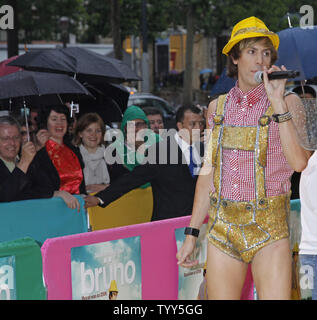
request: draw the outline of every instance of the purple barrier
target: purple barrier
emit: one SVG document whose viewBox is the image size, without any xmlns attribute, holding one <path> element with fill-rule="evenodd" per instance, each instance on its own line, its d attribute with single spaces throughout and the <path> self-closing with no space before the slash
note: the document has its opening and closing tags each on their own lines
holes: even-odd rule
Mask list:
<svg viewBox="0 0 317 320">
<path fill-rule="evenodd" d="M 45 282 L 47 286 L 49 300 L 72 300 L 71 269 L 71 248 L 81 246 L 136 236 L 141 236 L 142 287 L 142 300 L 175 300 L 178 296 L 178 269 L 176 257 L 177 251 L 175 237 L 175 229 L 187 226 L 190 220 L 190 216 L 184 217 L 122 227 L 85 233 L 74 235 L 48 239 L 44 243 L 41 249 L 43 258 L 43 270 Z M 241 299 L 253 299 L 253 286 L 251 273 L 249 268 Z"/>
</svg>

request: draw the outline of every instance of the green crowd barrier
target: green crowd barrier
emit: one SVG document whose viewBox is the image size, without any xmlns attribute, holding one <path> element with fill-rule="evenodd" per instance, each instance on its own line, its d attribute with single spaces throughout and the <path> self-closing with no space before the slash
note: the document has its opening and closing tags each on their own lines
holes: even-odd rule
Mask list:
<svg viewBox="0 0 317 320">
<path fill-rule="evenodd" d="M 47 295 L 43 281 L 42 260 L 41 250 L 39 244 L 33 239 L 27 237 L 25 238 L 4 242 L 0 242 L 0 300 L 46 300 Z"/>
</svg>

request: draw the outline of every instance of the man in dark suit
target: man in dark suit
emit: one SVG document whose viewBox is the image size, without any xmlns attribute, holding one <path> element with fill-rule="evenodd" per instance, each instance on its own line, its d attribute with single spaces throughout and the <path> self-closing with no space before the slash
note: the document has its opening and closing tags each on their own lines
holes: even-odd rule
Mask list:
<svg viewBox="0 0 317 320">
<path fill-rule="evenodd" d="M 204 120 L 200 110 L 195 107 L 181 107 L 177 112 L 176 117 L 177 127 L 178 131 L 171 129 L 164 140 L 151 146 L 148 150 L 147 155 L 143 164 L 138 166 L 131 172 L 126 174 L 119 178 L 106 189 L 98 193 L 94 196 L 87 196 L 85 199 L 85 208 L 98 205 L 104 207 L 133 189 L 147 182 L 151 183 L 153 195 L 153 210 L 152 221 L 183 216 L 191 214 L 196 183 L 203 155 L 203 147 L 200 142 L 200 138 L 204 125 Z"/>
<path fill-rule="evenodd" d="M 19 123 L 13 118 L 9 116 L 1 116 L 0 119 L 0 202 L 5 202 L 14 201 L 32 198 L 33 196 L 31 191 L 29 188 L 29 180 L 27 177 L 26 173 L 30 164 L 36 153 L 34 144 L 30 141 L 25 143 L 22 147 L 20 161 L 17 163 L 17 158 L 21 145 L 21 136 Z"/>
</svg>

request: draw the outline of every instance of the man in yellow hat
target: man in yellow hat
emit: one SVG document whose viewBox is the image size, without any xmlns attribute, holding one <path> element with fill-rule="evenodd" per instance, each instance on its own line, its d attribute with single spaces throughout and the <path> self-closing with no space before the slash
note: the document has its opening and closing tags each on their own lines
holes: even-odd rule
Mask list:
<svg viewBox="0 0 317 320">
<path fill-rule="evenodd" d="M 286 70 L 286 68 L 273 65 L 276 60 L 279 41 L 278 35 L 270 31 L 262 21 L 254 16 L 241 21 L 234 26 L 230 40 L 223 49 L 223 53 L 228 56 L 228 75 L 237 78 L 236 86 L 225 95 L 220 96 L 208 105 L 208 125 L 212 132 L 208 146 L 207 155 L 197 183 L 192 216 L 189 227 L 185 229 L 186 238 L 182 247 L 177 254 L 178 264 L 184 267 L 190 267 L 198 263 L 190 259 L 190 254 L 194 249 L 199 230 L 208 211 L 209 217 L 207 236 L 207 290 L 209 299 L 239 299 L 245 280 L 248 264 L 252 264 L 252 272 L 259 299 L 291 299 L 291 258 L 287 220 L 290 204 L 290 178 L 294 170 L 301 171 L 306 167 L 310 153 L 299 145 L 295 129 L 290 111 L 302 102 L 295 94 L 285 95 L 285 80 L 268 80 L 268 74 L 274 71 Z M 259 84 L 254 76 L 257 71 L 263 71 L 263 82 Z"/>
</svg>

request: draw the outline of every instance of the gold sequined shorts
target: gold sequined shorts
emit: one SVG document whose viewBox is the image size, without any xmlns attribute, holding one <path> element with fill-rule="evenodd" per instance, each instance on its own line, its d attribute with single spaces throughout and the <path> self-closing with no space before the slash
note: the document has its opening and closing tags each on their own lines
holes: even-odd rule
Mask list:
<svg viewBox="0 0 317 320">
<path fill-rule="evenodd" d="M 246 263 L 250 263 L 257 252 L 265 246 L 275 241 L 289 237 L 288 222 L 288 217 L 290 210 L 290 201 L 289 194 L 279 196 L 266 198 L 267 202 L 266 208 L 262 209 L 256 209 L 256 201 L 244 202 L 239 202 L 221 199 L 218 201 L 214 195 L 211 195 L 211 205 L 209 211 L 209 218 L 207 230 L 207 238 L 212 244 L 225 253 Z"/>
</svg>

